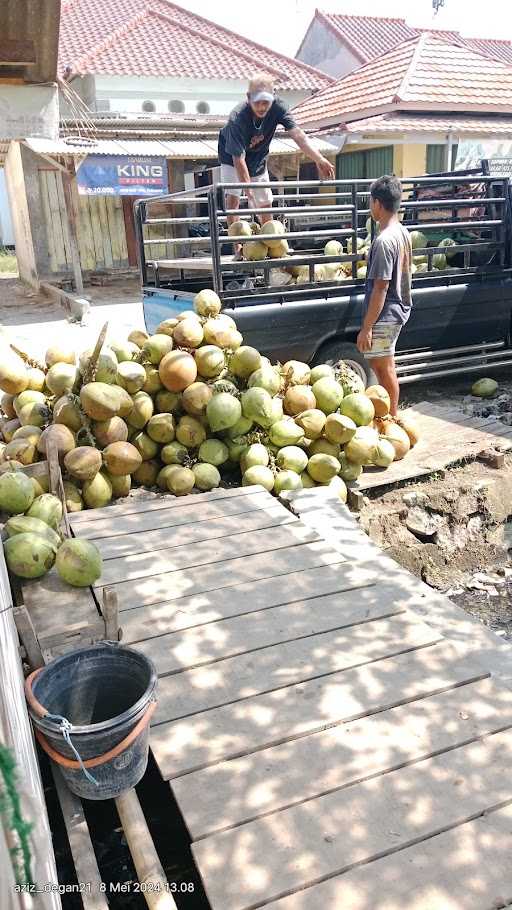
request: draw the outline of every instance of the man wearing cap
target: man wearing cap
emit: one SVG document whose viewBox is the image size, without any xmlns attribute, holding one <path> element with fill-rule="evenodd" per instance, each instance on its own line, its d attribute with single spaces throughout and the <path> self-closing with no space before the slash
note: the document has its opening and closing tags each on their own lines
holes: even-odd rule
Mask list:
<svg viewBox="0 0 512 910">
<path fill-rule="evenodd" d="M 275 96 L 272 78 L 264 74 L 257 74 L 249 82 L 247 100 L 238 105 L 231 113 L 227 123 L 220 132 L 218 149 L 220 164 L 220 178 L 222 183 L 269 183 L 267 160 L 271 141 L 279 123 L 283 126 L 287 134 L 308 157 L 316 163 L 320 178 L 334 178 L 334 169 L 330 162 L 313 147 L 304 133 L 297 125 L 283 102 Z M 249 205 L 254 208 L 270 208 L 272 204 L 272 194 L 269 187 L 246 190 Z M 242 188 L 226 192 L 226 204 L 229 209 L 238 209 Z M 259 215 L 259 219 L 262 224 L 272 218 L 271 213 Z M 227 218 L 229 224 L 237 220 L 236 214 Z"/>
</svg>

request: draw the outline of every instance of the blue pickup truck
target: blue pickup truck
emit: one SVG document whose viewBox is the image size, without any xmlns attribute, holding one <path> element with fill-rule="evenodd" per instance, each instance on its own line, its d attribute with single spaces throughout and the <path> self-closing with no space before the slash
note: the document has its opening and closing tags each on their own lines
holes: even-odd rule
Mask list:
<svg viewBox="0 0 512 910">
<path fill-rule="evenodd" d="M 257 215 L 269 210 L 240 210 L 243 233 L 227 236 L 227 223 L 226 192 L 235 185 L 218 185 L 142 200 L 136 204 L 136 222 L 147 329 L 153 333 L 161 321 L 190 307 L 195 293 L 205 287 L 213 288 L 222 299 L 223 307 L 235 320 L 245 340 L 274 361 L 295 359 L 311 363 L 346 361 L 367 381 L 369 375 L 368 365 L 354 343 L 360 326 L 364 287 L 364 256 L 376 226 L 369 219 L 368 180 L 274 182 L 273 219 L 282 223 L 279 239 L 288 242 L 290 250 L 273 258 L 233 260 L 233 243 L 240 242 L 250 256 L 250 244 L 258 242 Z M 508 178 L 491 176 L 483 169 L 404 180 L 403 222 L 414 234 L 413 313 L 400 337 L 397 353 L 397 370 L 401 384 L 466 372 L 476 372 L 511 364 L 512 294 L 511 190 Z M 328 240 L 340 241 L 333 247 L 330 243 L 325 256 L 324 247 Z"/>
</svg>

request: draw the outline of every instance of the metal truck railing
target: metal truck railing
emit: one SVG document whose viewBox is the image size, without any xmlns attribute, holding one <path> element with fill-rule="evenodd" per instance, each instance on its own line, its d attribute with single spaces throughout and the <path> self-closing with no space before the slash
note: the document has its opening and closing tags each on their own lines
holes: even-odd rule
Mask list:
<svg viewBox="0 0 512 910">
<path fill-rule="evenodd" d="M 357 278 L 358 265 L 363 259 L 356 242 L 367 236 L 370 180 L 353 180 L 277 181 L 264 184 L 224 183 L 141 200 L 135 204 L 136 233 L 143 284 L 185 291 L 210 286 L 229 304 L 246 303 L 266 295 L 277 295 L 299 300 L 305 296 L 341 294 L 352 285 L 362 285 L 363 280 Z M 404 197 L 401 209 L 403 223 L 408 229 L 421 231 L 428 239 L 426 247 L 414 249 L 414 257 L 426 257 L 427 270 L 414 277 L 415 286 L 447 280 L 462 281 L 469 275 L 503 269 L 509 262 L 507 226 L 508 179 L 489 176 L 479 172 L 454 173 L 449 175 L 402 179 Z M 258 234 L 227 237 L 228 216 L 251 221 L 264 213 L 284 223 L 285 232 L 274 239 L 289 241 L 292 251 L 290 256 L 253 261 L 233 260 L 233 244 L 254 243 L 261 239 Z M 274 192 L 272 208 L 227 208 L 227 199 L 231 190 L 269 188 Z M 294 266 L 308 266 L 309 281 L 277 287 L 272 284 L 271 273 L 274 269 L 287 270 Z M 455 265 L 440 271 L 433 267 L 433 256 L 446 253 L 445 247 L 437 245 L 440 234 L 456 238 Z M 344 280 L 328 277 L 323 281 L 315 280 L 315 266 L 336 263 L 350 272 Z M 343 245 L 343 253 L 325 257 L 322 247 L 329 239 L 339 239 Z M 370 232 L 373 239 L 376 225 L 371 221 Z"/>
</svg>

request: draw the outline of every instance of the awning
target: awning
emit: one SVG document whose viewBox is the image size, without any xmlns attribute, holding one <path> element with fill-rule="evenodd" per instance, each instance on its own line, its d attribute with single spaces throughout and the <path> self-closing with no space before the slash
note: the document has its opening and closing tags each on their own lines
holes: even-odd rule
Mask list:
<svg viewBox="0 0 512 910">
<path fill-rule="evenodd" d="M 50 140 L 35 138 L 26 139 L 26 143 L 34 152 L 46 155 L 69 155 L 80 157 L 90 154 L 101 155 L 119 155 L 162 156 L 169 159 L 192 160 L 205 160 L 217 158 L 217 139 L 157 140 L 153 139 L 127 140 L 84 140 L 72 137 L 62 137 L 57 140 Z M 287 155 L 300 153 L 292 139 L 276 138 L 271 142 L 270 155 Z M 335 146 L 325 139 L 316 137 L 310 139 L 315 149 L 323 154 L 330 153 L 335 154 L 337 150 Z"/>
</svg>

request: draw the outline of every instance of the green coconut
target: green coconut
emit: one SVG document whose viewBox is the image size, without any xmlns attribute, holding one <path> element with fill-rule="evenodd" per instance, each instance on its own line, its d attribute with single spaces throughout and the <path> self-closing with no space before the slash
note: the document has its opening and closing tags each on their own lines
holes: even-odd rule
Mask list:
<svg viewBox="0 0 512 910">
<path fill-rule="evenodd" d="M 0 476 L 0 510 L 4 511 L 12 515 L 23 513 L 29 509 L 34 500 L 34 489 L 30 479 L 25 474 L 20 471 L 7 471 Z"/>
<path fill-rule="evenodd" d="M 268 248 L 266 243 L 259 241 L 252 241 L 243 243 L 243 256 L 245 260 L 254 261 L 264 260 L 266 257 L 268 252 Z"/>
<path fill-rule="evenodd" d="M 411 245 L 413 250 L 422 248 L 426 248 L 428 241 L 427 237 L 423 232 L 419 231 L 410 232 Z"/>
<path fill-rule="evenodd" d="M 80 411 L 79 400 L 69 395 L 64 395 L 55 402 L 53 409 L 53 423 L 62 424 L 75 433 L 81 428 L 83 423 Z"/>
<path fill-rule="evenodd" d="M 60 363 L 66 363 L 75 365 L 76 361 L 75 352 L 70 348 L 61 347 L 58 345 L 53 345 L 46 350 L 45 357 L 45 363 L 50 368 L 54 365 Z"/>
<path fill-rule="evenodd" d="M 120 398 L 115 387 L 106 383 L 96 382 L 90 382 L 83 386 L 80 391 L 80 400 L 82 408 L 87 416 L 96 421 L 104 421 L 119 414 L 120 410 Z"/>
<path fill-rule="evenodd" d="M 37 460 L 37 452 L 36 443 L 29 439 L 19 438 L 13 438 L 11 442 L 6 445 L 3 451 L 3 457 L 4 461 L 15 460 L 25 466 L 32 464 Z"/>
<path fill-rule="evenodd" d="M 228 235 L 231 237 L 239 237 L 243 236 L 247 237 L 252 235 L 251 226 L 247 221 L 238 220 L 231 223 L 228 227 Z"/>
<path fill-rule="evenodd" d="M 269 428 L 274 421 L 273 401 L 271 395 L 264 389 L 260 387 L 254 387 L 244 392 L 241 399 L 242 411 L 243 416 L 264 428 Z"/>
<path fill-rule="evenodd" d="M 27 515 L 19 515 L 13 516 L 5 523 L 5 530 L 9 538 L 22 533 L 30 533 L 45 537 L 54 547 L 58 548 L 61 543 L 61 539 L 58 533 L 41 520 Z"/>
<path fill-rule="evenodd" d="M 201 317 L 209 317 L 218 315 L 221 311 L 222 305 L 220 298 L 212 289 L 204 289 L 195 295 L 193 302 L 194 309 Z M 242 224 L 242 233 L 247 222 L 236 222 L 228 228 L 228 234 L 230 229 L 237 225 Z M 249 231 L 250 234 L 250 226 Z"/>
<path fill-rule="evenodd" d="M 300 477 L 303 489 L 308 489 L 315 488 L 317 485 L 311 477 L 306 470 L 301 473 Z"/>
<path fill-rule="evenodd" d="M 156 334 L 149 337 L 144 343 L 142 347 L 142 354 L 143 358 L 152 364 L 158 366 L 165 355 L 171 351 L 173 347 L 173 339 L 166 334 Z"/>
<path fill-rule="evenodd" d="M 178 496 L 185 495 L 191 492 L 194 487 L 196 479 L 194 472 L 189 468 L 178 466 L 169 466 L 169 470 L 167 476 L 167 487 L 169 491 Z"/>
<path fill-rule="evenodd" d="M 299 474 L 291 470 L 282 470 L 277 473 L 274 482 L 274 492 L 278 495 L 282 492 L 288 490 L 297 490 L 302 488 L 302 482 Z"/>
<path fill-rule="evenodd" d="M 395 449 L 392 443 L 388 439 L 382 438 L 378 440 L 372 454 L 372 461 L 375 466 L 383 467 L 386 468 L 395 460 Z"/>
<path fill-rule="evenodd" d="M 151 417 L 146 426 L 146 433 L 155 442 L 161 444 L 166 444 L 172 442 L 175 436 L 175 423 L 172 414 L 161 413 Z"/>
<path fill-rule="evenodd" d="M 347 488 L 344 480 L 340 476 L 336 476 L 331 479 L 328 485 L 330 489 L 333 489 L 336 493 L 339 499 L 344 503 L 346 503 L 348 494 Z"/>
<path fill-rule="evenodd" d="M 146 341 L 149 337 L 148 333 L 142 330 L 135 329 L 130 332 L 127 339 L 141 349 Z"/>
<path fill-rule="evenodd" d="M 351 440 L 345 445 L 344 450 L 346 456 L 349 461 L 364 465 L 371 464 L 373 460 L 373 454 L 376 446 L 379 440 L 379 434 L 371 427 L 366 426 L 358 428 Z"/>
<path fill-rule="evenodd" d="M 357 480 L 362 473 L 363 469 L 361 464 L 349 461 L 344 452 L 342 452 L 339 459 L 341 466 L 341 468 L 339 476 L 346 482 L 352 482 Z"/>
<path fill-rule="evenodd" d="M 343 399 L 343 388 L 335 379 L 329 376 L 324 376 L 314 382 L 312 389 L 318 408 L 327 415 L 336 411 L 339 407 Z"/>
<path fill-rule="evenodd" d="M 148 487 L 155 486 L 160 469 L 160 462 L 155 459 L 149 459 L 144 461 L 143 461 L 139 468 L 132 475 L 134 481 L 139 484 Z"/>
<path fill-rule="evenodd" d="M 102 458 L 101 454 L 97 449 L 90 446 L 80 446 L 67 453 L 64 458 L 64 466 L 69 474 L 80 481 L 91 480 L 98 472 L 102 466 Z"/>
<path fill-rule="evenodd" d="M 113 492 L 111 483 L 104 471 L 100 471 L 91 481 L 84 482 L 82 489 L 83 498 L 87 506 L 92 509 L 106 507 L 111 501 Z"/>
<path fill-rule="evenodd" d="M 19 410 L 19 420 L 22 425 L 33 425 L 41 427 L 45 426 L 48 422 L 50 418 L 50 410 L 46 403 L 33 402 L 26 405 Z"/>
<path fill-rule="evenodd" d="M 201 463 L 193 466 L 192 469 L 195 479 L 195 484 L 196 488 L 202 491 L 209 491 L 218 487 L 219 487 L 221 480 L 221 475 L 215 466 L 210 463 Z"/>
<path fill-rule="evenodd" d="M 326 377 L 335 378 L 334 368 L 328 364 L 319 364 L 311 369 L 310 376 L 310 384 L 312 385 L 318 381 L 318 380 Z"/>
<path fill-rule="evenodd" d="M 21 409 L 27 405 L 36 403 L 46 405 L 46 395 L 40 391 L 27 389 L 14 397 L 13 402 L 13 408 L 17 416 L 19 416 Z"/>
<path fill-rule="evenodd" d="M 294 385 L 303 386 L 308 385 L 310 381 L 311 370 L 307 363 L 294 360 L 288 361 L 282 366 L 281 371 L 283 378 L 287 386 Z"/>
<path fill-rule="evenodd" d="M 336 458 L 339 458 L 340 452 L 340 446 L 341 445 L 329 442 L 326 438 L 319 438 L 312 441 L 308 448 L 309 455 L 311 456 L 317 454 L 325 454 L 330 455 Z"/>
<path fill-rule="evenodd" d="M 471 394 L 476 397 L 489 398 L 494 396 L 498 388 L 498 384 L 495 380 L 488 378 L 483 378 L 476 381 L 471 388 Z"/>
<path fill-rule="evenodd" d="M 217 317 L 210 318 L 206 321 L 203 327 L 204 335 L 204 339 L 207 345 L 213 345 L 225 350 L 231 350 L 239 346 L 236 342 L 235 332 L 237 331 L 235 322 L 230 318 L 222 314 Z"/>
<path fill-rule="evenodd" d="M 133 473 L 140 465 L 143 460 L 139 451 L 135 446 L 128 442 L 119 442 L 110 443 L 103 451 L 103 458 L 106 469 L 112 476 L 120 476 Z"/>
<path fill-rule="evenodd" d="M 347 443 L 354 435 L 357 429 L 357 425 L 351 418 L 342 414 L 334 413 L 327 416 L 324 431 L 324 435 L 329 442 L 339 445 Z"/>
<path fill-rule="evenodd" d="M 46 493 L 34 499 L 26 514 L 31 517 L 37 518 L 43 521 L 50 527 L 56 530 L 61 522 L 63 513 L 62 503 L 58 497 L 50 493 Z"/>
<path fill-rule="evenodd" d="M 200 346 L 204 339 L 204 335 L 203 328 L 200 321 L 196 318 L 189 318 L 179 322 L 174 330 L 173 337 L 175 345 L 188 349 L 194 349 Z"/>
<path fill-rule="evenodd" d="M 114 442 L 125 442 L 128 438 L 128 427 L 124 420 L 120 417 L 116 416 L 107 420 L 93 423 L 92 430 L 94 436 L 99 447 L 103 448 Z"/>
<path fill-rule="evenodd" d="M 4 440 L 8 443 L 12 440 L 15 432 L 21 427 L 21 423 L 18 419 L 15 419 L 3 422 L 2 423 L 2 433 Z"/>
<path fill-rule="evenodd" d="M 140 350 L 138 346 L 132 342 L 125 340 L 127 341 L 111 341 L 109 345 L 110 349 L 114 352 L 118 363 L 131 360 L 139 354 Z"/>
<path fill-rule="evenodd" d="M 261 365 L 261 355 L 255 348 L 248 346 L 242 345 L 232 354 L 229 360 L 229 369 L 232 374 L 240 378 L 247 379 L 253 373 L 259 369 Z"/>
<path fill-rule="evenodd" d="M 75 448 L 75 438 L 72 432 L 67 427 L 62 424 L 54 424 L 45 429 L 40 436 L 37 444 L 38 450 L 41 454 L 47 456 L 47 444 L 49 439 L 52 439 L 56 448 L 59 458 L 64 458 L 66 454 Z"/>
<path fill-rule="evenodd" d="M 74 365 L 63 363 L 59 363 L 52 366 L 46 375 L 46 386 L 53 395 L 59 397 L 72 389 L 76 382 L 78 375 L 78 370 Z"/>
<path fill-rule="evenodd" d="M 164 492 L 168 492 L 169 490 L 167 483 L 168 478 L 172 472 L 175 465 L 169 464 L 163 467 L 158 474 L 156 483 L 160 490 Z"/>
<path fill-rule="evenodd" d="M 262 388 L 272 396 L 276 395 L 280 390 L 282 383 L 281 375 L 277 369 L 269 365 L 264 364 L 251 374 L 248 380 L 248 387 L 251 388 L 257 387 Z"/>
<path fill-rule="evenodd" d="M 62 545 L 57 554 L 55 562 L 56 569 L 60 577 L 67 583 L 76 587 L 86 587 L 91 585 L 101 577 L 102 571 L 102 558 L 98 549 L 92 542 L 82 539 L 67 539 Z"/>
<path fill-rule="evenodd" d="M 197 349 L 194 354 L 198 375 L 206 379 L 212 379 L 218 377 L 225 367 L 226 361 L 224 351 L 216 345 L 209 344 Z"/>
<path fill-rule="evenodd" d="M 141 456 L 143 461 L 147 461 L 153 459 L 158 455 L 159 449 L 158 443 L 153 440 L 144 432 L 140 431 L 132 439 L 133 446 L 137 449 Z"/>
<path fill-rule="evenodd" d="M 242 410 L 240 401 L 232 395 L 227 393 L 220 393 L 212 397 L 208 403 L 206 409 L 206 416 L 211 429 L 214 433 L 226 430 L 235 425 L 242 415 Z"/>
<path fill-rule="evenodd" d="M 245 472 L 250 468 L 257 465 L 264 466 L 268 466 L 269 462 L 269 453 L 267 448 L 261 443 L 253 443 L 247 447 L 240 459 L 241 468 Z"/>
<path fill-rule="evenodd" d="M 9 570 L 16 576 L 29 579 L 41 577 L 49 571 L 54 563 L 57 550 L 56 546 L 43 536 L 29 532 L 17 534 L 4 542 L 4 553 Z"/>
<path fill-rule="evenodd" d="M 187 447 L 177 441 L 174 441 L 162 447 L 160 455 L 162 461 L 167 465 L 183 464 L 189 457 L 189 453 Z"/>
<path fill-rule="evenodd" d="M 112 494 L 114 498 L 120 498 L 128 496 L 130 492 L 132 484 L 132 479 L 131 475 L 126 475 L 114 476 L 106 472 L 107 477 L 112 487 Z"/>
<path fill-rule="evenodd" d="M 32 367 L 27 369 L 28 384 L 27 389 L 32 390 L 40 391 L 42 392 L 45 386 L 46 375 L 41 369 Z"/>
<path fill-rule="evenodd" d="M 133 407 L 130 413 L 126 418 L 127 425 L 139 430 L 144 428 L 152 416 L 154 410 L 154 406 L 152 398 L 146 392 L 140 391 L 132 396 L 133 402 Z"/>
<path fill-rule="evenodd" d="M 198 453 L 198 457 L 200 461 L 217 467 L 225 463 L 229 457 L 229 451 L 227 445 L 220 440 L 214 439 L 207 439 L 200 445 Z"/>
<path fill-rule="evenodd" d="M 189 415 L 197 417 L 202 416 L 206 413 L 206 408 L 213 394 L 212 388 L 204 382 L 197 381 L 191 384 L 182 394 L 182 404 L 184 409 Z"/>
<path fill-rule="evenodd" d="M 358 427 L 370 425 L 375 417 L 375 409 L 372 400 L 363 393 L 354 393 L 344 397 L 340 405 L 340 414 L 350 418 Z"/>
<path fill-rule="evenodd" d="M 196 418 L 186 415 L 180 418 L 176 431 L 176 440 L 189 449 L 199 447 L 206 438 L 206 431 L 203 425 Z"/>
<path fill-rule="evenodd" d="M 326 422 L 326 416 L 324 412 L 316 408 L 303 411 L 295 417 L 295 421 L 299 427 L 303 429 L 306 438 L 313 440 L 321 436 Z"/>
<path fill-rule="evenodd" d="M 115 383 L 116 379 L 118 364 L 118 360 L 115 352 L 110 347 L 103 347 L 100 352 L 95 369 L 95 380 L 109 384 Z M 82 376 L 87 372 L 93 352 L 92 350 L 86 350 L 80 355 L 79 362 L 79 369 Z"/>
<path fill-rule="evenodd" d="M 132 361 L 125 361 L 118 363 L 116 379 L 117 384 L 131 395 L 133 395 L 140 391 L 146 381 L 146 372 L 142 364 Z"/>
<path fill-rule="evenodd" d="M 247 450 L 248 446 L 243 437 L 238 437 L 233 439 L 228 440 L 227 444 L 229 453 L 229 461 L 234 465 L 239 464 L 243 455 Z"/>
<path fill-rule="evenodd" d="M 259 485 L 264 487 L 267 491 L 272 492 L 274 485 L 274 475 L 270 468 L 260 465 L 256 465 L 247 469 L 242 476 L 242 486 L 246 486 Z"/>
<path fill-rule="evenodd" d="M 178 317 L 171 317 L 161 322 L 157 327 L 156 332 L 158 334 L 164 334 L 168 335 L 172 337 L 175 328 L 179 321 Z"/>
<path fill-rule="evenodd" d="M 75 512 L 82 511 L 84 507 L 83 500 L 80 491 L 76 485 L 68 481 L 64 481 L 63 484 L 64 494 L 66 506 L 68 512 Z"/>
<path fill-rule="evenodd" d="M 321 454 L 315 454 L 308 460 L 307 470 L 310 475 L 317 483 L 324 484 L 329 483 L 331 479 L 339 473 L 341 469 L 341 465 L 339 461 L 331 455 Z"/>
<path fill-rule="evenodd" d="M 153 397 L 161 390 L 163 389 L 163 385 L 161 382 L 159 372 L 157 367 L 147 364 L 145 366 L 146 376 L 146 380 L 141 390 Z"/>
<path fill-rule="evenodd" d="M 293 471 L 300 474 L 306 469 L 308 462 L 308 456 L 304 450 L 297 446 L 285 446 L 279 450 L 276 456 L 276 464 L 284 471 Z"/>
<path fill-rule="evenodd" d="M 293 419 L 289 418 L 283 418 L 272 425 L 269 430 L 269 437 L 272 443 L 280 448 L 289 445 L 295 445 L 303 439 L 303 430 L 297 425 Z"/>
<path fill-rule="evenodd" d="M 41 427 L 26 425 L 18 428 L 13 434 L 12 441 L 19 439 L 26 439 L 36 445 L 42 433 Z"/>
<path fill-rule="evenodd" d="M 225 432 L 228 439 L 234 439 L 243 436 L 251 431 L 253 427 L 253 421 L 242 415 L 236 423 Z"/>
<path fill-rule="evenodd" d="M 180 393 L 164 390 L 157 393 L 156 398 L 156 410 L 160 413 L 172 413 L 174 414 L 180 409 L 182 401 L 182 396 Z"/>
<path fill-rule="evenodd" d="M 0 400 L 0 408 L 4 415 L 8 418 L 14 419 L 17 415 L 13 404 L 16 396 L 5 393 L 2 396 Z"/>
</svg>

